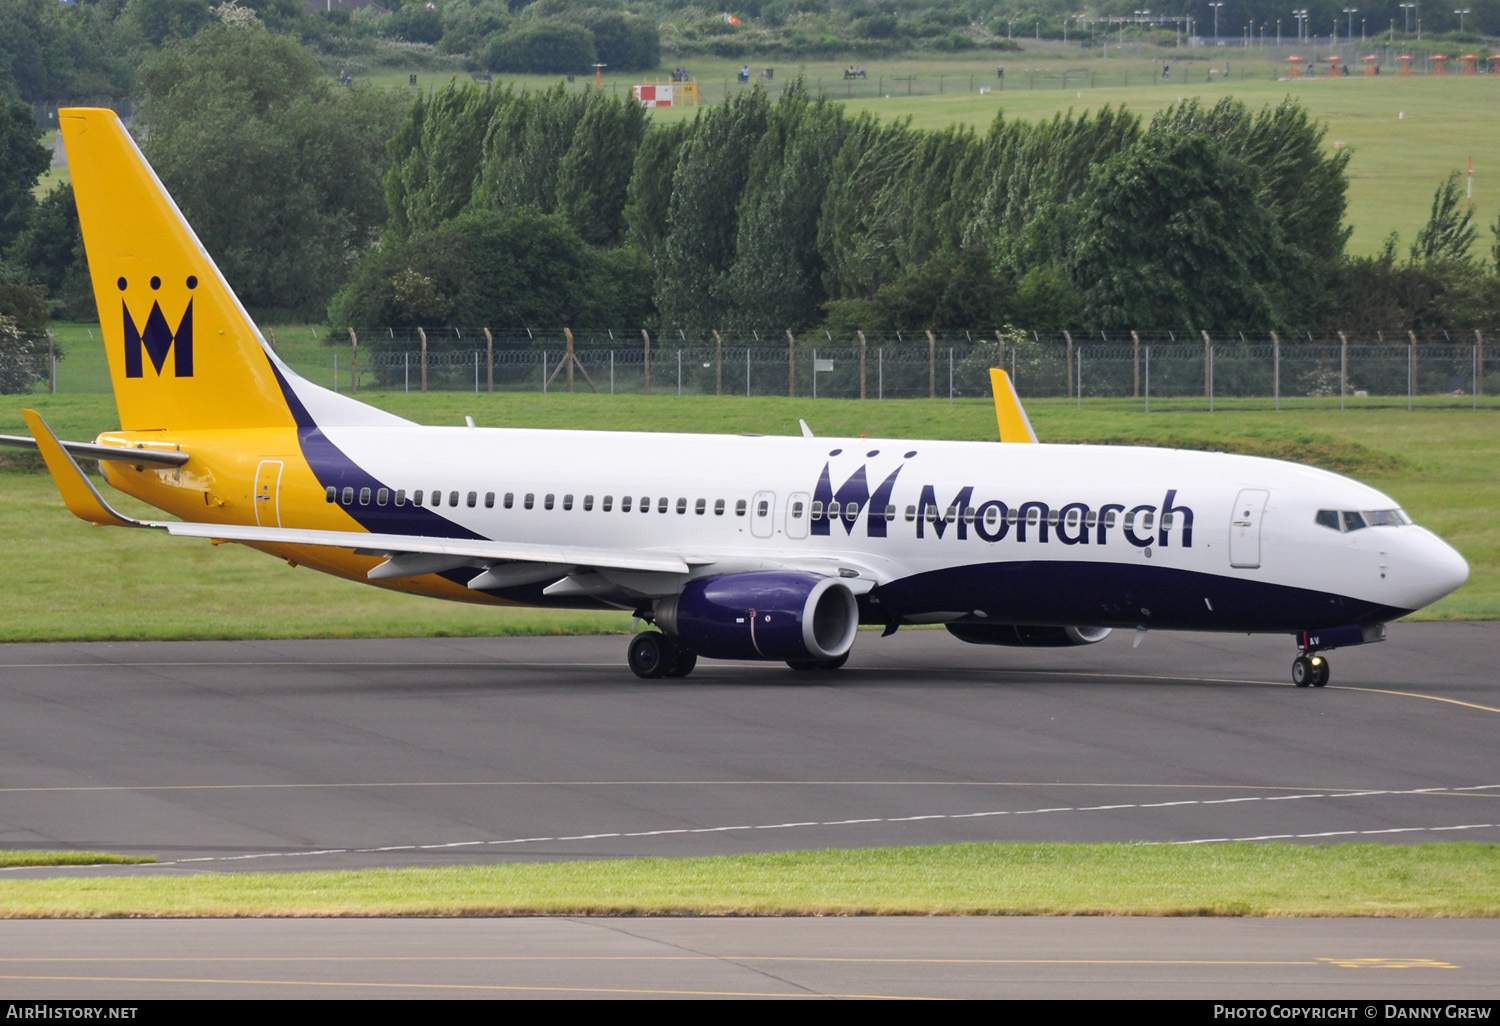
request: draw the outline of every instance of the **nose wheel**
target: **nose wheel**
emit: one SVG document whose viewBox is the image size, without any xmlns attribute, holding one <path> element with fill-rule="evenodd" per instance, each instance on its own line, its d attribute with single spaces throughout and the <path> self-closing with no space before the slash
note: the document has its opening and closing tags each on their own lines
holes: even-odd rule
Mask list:
<svg viewBox="0 0 1500 1026">
<path fill-rule="evenodd" d="M 1293 661 L 1291 677 L 1293 682 L 1297 687 L 1322 687 L 1327 684 L 1330 672 L 1329 665 L 1325 658 L 1317 654 L 1302 654 Z"/>
</svg>

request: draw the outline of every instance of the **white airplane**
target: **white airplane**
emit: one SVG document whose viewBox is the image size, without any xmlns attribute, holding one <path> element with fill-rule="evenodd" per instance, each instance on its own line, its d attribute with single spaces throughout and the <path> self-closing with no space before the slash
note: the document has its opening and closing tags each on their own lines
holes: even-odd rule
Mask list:
<svg viewBox="0 0 1500 1026">
<path fill-rule="evenodd" d="M 1320 470 L 1265 458 L 1163 449 L 1039 444 L 1003 376 L 996 394 L 1003 444 L 843 438 L 721 436 L 420 426 L 300 379 L 271 350 L 117 118 L 109 110 L 71 109 L 60 113 L 122 428 L 87 443 L 61 443 L 34 411 L 25 415 L 38 445 L 70 509 L 84 520 L 247 544 L 295 564 L 397 590 L 471 602 L 624 609 L 657 627 L 630 640 L 627 663 L 639 677 L 686 676 L 698 657 L 784 661 L 795 669 L 835 669 L 847 660 L 859 625 L 943 624 L 956 638 L 977 644 L 1051 646 L 1094 644 L 1115 628 L 1291 633 L 1297 643 L 1293 682 L 1320 687 L 1329 679 L 1323 650 L 1384 639 L 1384 622 L 1439 600 L 1467 580 L 1467 562 L 1375 488 Z M 110 509 L 78 467 L 74 454 L 98 459 L 109 484 L 181 519 L 137 521 Z"/>
</svg>

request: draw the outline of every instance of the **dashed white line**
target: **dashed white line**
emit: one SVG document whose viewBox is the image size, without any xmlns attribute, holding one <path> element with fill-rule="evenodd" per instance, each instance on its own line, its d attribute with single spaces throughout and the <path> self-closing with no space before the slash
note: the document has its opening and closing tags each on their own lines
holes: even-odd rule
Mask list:
<svg viewBox="0 0 1500 1026">
<path fill-rule="evenodd" d="M 691 828 L 669 828 L 628 832 L 606 832 L 561 836 L 541 836 L 397 845 L 362 848 L 333 848 L 308 851 L 263 852 L 221 856 L 188 857 L 130 867 L 140 869 L 246 861 L 270 858 L 289 858 L 349 854 L 376 854 L 403 851 L 427 851 L 470 847 L 507 846 L 676 835 L 729 833 L 759 830 L 776 830 L 985 818 L 990 817 L 1157 809 L 1187 806 L 1205 806 L 1278 801 L 1439 794 L 1500 789 L 1500 783 L 1459 787 L 1429 787 L 1399 790 L 1377 790 L 1186 800 L 1163 802 L 1008 810 L 983 810 L 961 813 L 937 813 L 898 817 L 871 817 L 824 821 L 804 821 Z M 1311 840 L 1342 837 L 1500 829 L 1500 823 L 1472 823 L 1455 825 L 1398 827 L 1392 828 L 1198 838 L 1157 843 L 1187 845 L 1284 840 Z M 14 871 L 31 867 L 6 867 L 3 871 Z"/>
</svg>

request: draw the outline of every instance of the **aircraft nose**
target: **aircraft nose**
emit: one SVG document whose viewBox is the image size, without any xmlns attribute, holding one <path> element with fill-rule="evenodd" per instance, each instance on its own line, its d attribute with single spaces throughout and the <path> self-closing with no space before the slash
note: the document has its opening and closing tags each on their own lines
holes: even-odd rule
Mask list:
<svg viewBox="0 0 1500 1026">
<path fill-rule="evenodd" d="M 1463 556 L 1437 536 L 1421 528 L 1417 528 L 1413 546 L 1398 574 L 1398 585 L 1402 594 L 1402 605 L 1413 610 L 1429 605 L 1450 594 L 1467 581 L 1470 567 Z"/>
</svg>

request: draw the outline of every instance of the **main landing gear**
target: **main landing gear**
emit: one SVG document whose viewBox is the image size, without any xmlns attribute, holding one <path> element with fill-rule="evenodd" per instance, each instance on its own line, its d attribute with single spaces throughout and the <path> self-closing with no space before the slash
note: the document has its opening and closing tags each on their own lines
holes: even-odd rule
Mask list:
<svg viewBox="0 0 1500 1026">
<path fill-rule="evenodd" d="M 645 631 L 636 635 L 631 641 L 628 648 L 628 662 L 631 669 L 638 677 L 645 679 L 656 679 L 664 677 L 681 678 L 691 673 L 696 664 L 697 656 L 663 633 L 656 631 Z"/>
<path fill-rule="evenodd" d="M 1324 687 L 1329 680 L 1330 670 L 1328 662 L 1323 656 L 1313 653 L 1303 653 L 1295 659 L 1292 666 L 1292 681 L 1298 687 Z"/>
</svg>

